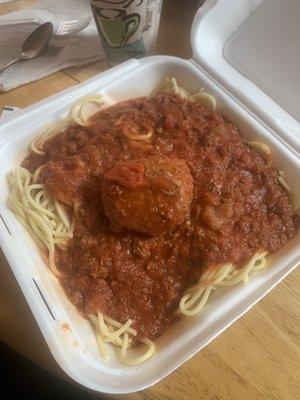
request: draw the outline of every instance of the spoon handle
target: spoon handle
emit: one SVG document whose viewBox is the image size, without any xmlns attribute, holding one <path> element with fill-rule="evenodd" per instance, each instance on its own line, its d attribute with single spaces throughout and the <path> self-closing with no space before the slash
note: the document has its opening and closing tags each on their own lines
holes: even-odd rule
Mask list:
<svg viewBox="0 0 300 400">
<path fill-rule="evenodd" d="M 5 65 L 1 68 L 0 69 L 0 74 L 5 71 L 8 67 L 17 62 L 21 59 L 19 58 L 17 59 L 15 59 L 11 61 Z"/>
</svg>

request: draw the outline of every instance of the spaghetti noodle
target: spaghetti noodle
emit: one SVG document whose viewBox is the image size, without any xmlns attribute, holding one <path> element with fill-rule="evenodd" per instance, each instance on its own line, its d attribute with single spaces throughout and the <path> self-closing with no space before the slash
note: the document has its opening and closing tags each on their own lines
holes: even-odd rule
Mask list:
<svg viewBox="0 0 300 400">
<path fill-rule="evenodd" d="M 32 173 L 23 167 L 17 167 L 14 173 L 9 177 L 10 191 L 8 201 L 11 208 L 20 222 L 28 231 L 38 246 L 48 251 L 49 265 L 51 270 L 58 278 L 62 278 L 62 274 L 55 265 L 55 248 L 66 249 L 73 235 L 74 221 L 70 220 L 71 215 L 79 216 L 80 210 L 80 203 L 75 201 L 70 215 L 57 199 L 47 190 L 41 178 L 43 164 Z M 262 270 L 266 265 L 266 251 L 255 253 L 243 268 L 238 268 L 232 263 L 225 263 L 221 267 L 207 269 L 201 276 L 197 284 L 187 289 L 181 299 L 175 315 L 193 316 L 201 312 L 213 291 L 219 287 L 236 285 L 242 282 L 248 283 L 251 272 Z M 106 345 L 111 344 L 120 348 L 120 359 L 128 365 L 138 365 L 148 360 L 155 352 L 155 344 L 147 338 L 139 337 L 137 330 L 132 328 L 133 321 L 129 319 L 124 323 L 119 322 L 99 310 L 97 314 L 89 314 L 89 318 L 95 330 L 100 352 L 104 359 L 109 359 L 109 354 Z M 103 105 L 102 95 L 91 95 L 77 102 L 72 108 L 67 117 L 46 127 L 40 135 L 32 141 L 31 148 L 32 152 L 41 156 L 45 154 L 44 145 L 46 141 L 53 138 L 60 132 L 73 125 L 88 127 L 89 123 L 87 108 L 89 104 Z M 214 97 L 202 90 L 192 95 L 178 84 L 174 77 L 169 77 L 162 81 L 151 95 L 153 96 L 160 91 L 178 95 L 183 98 L 199 103 L 212 111 L 216 111 L 216 102 Z M 135 142 L 148 142 L 151 150 L 150 141 L 153 135 L 153 130 L 150 126 L 147 132 L 141 134 L 135 126 L 131 126 L 129 130 L 122 131 L 129 140 Z M 264 143 L 256 142 L 249 142 L 250 146 L 256 149 L 270 162 L 270 149 Z M 135 348 L 137 343 L 146 346 L 146 350 L 138 356 L 133 356 L 129 350 Z M 287 191 L 291 190 L 280 173 L 278 179 Z M 121 127 L 124 114 L 114 124 Z M 138 173 L 138 167 L 131 166 L 131 174 Z M 163 129 L 159 127 L 157 131 L 162 133 Z"/>
<path fill-rule="evenodd" d="M 98 105 L 98 106 L 103 104 L 103 96 L 100 94 L 93 94 L 85 97 L 79 100 L 71 109 L 68 116 L 61 120 L 47 125 L 41 133 L 36 137 L 34 139 L 31 144 L 31 149 L 35 154 L 43 155 L 44 153 L 42 149 L 45 142 L 49 139 L 65 129 L 69 126 L 73 124 L 81 126 L 88 126 L 88 115 L 86 109 L 88 105 L 93 104 Z"/>
<path fill-rule="evenodd" d="M 216 101 L 214 97 L 210 94 L 206 92 L 203 88 L 199 91 L 192 95 L 184 88 L 179 86 L 177 82 L 175 77 L 168 77 L 159 83 L 150 96 L 153 96 L 161 91 L 168 93 L 177 94 L 183 98 L 199 103 L 205 107 L 212 111 L 216 111 Z"/>
<path fill-rule="evenodd" d="M 267 252 L 260 253 L 255 253 L 249 262 L 241 269 L 237 269 L 233 264 L 229 263 L 224 265 L 220 268 L 216 269 L 208 270 L 204 272 L 198 284 L 189 288 L 180 301 L 179 308 L 176 312 L 177 316 L 180 313 L 187 316 L 192 316 L 200 313 L 207 302 L 212 291 L 222 286 L 232 286 L 244 281 L 246 285 L 249 281 L 249 275 L 254 271 L 258 271 L 262 269 L 266 266 L 266 258 Z"/>
<path fill-rule="evenodd" d="M 62 205 L 57 202 L 50 193 L 46 191 L 44 185 L 36 183 L 39 174 L 35 174 L 34 179 L 31 173 L 26 169 L 21 167 L 17 167 L 14 172 L 9 178 L 9 183 L 11 188 L 8 200 L 10 206 L 19 221 L 29 232 L 32 237 L 39 247 L 48 250 L 49 267 L 56 277 L 62 276 L 56 267 L 54 258 L 55 246 L 62 248 L 66 247 L 68 240 L 72 237 L 73 225 L 69 220 L 68 216 Z"/>
<path fill-rule="evenodd" d="M 130 327 L 133 321 L 129 319 L 124 325 L 115 320 L 106 316 L 99 312 L 97 316 L 93 315 L 88 316 L 95 327 L 96 331 L 97 340 L 100 352 L 104 359 L 108 360 L 109 356 L 106 347 L 106 343 L 111 343 L 116 346 L 121 348 L 121 360 L 128 365 L 138 365 L 148 360 L 155 352 L 155 346 L 153 342 L 146 338 L 138 338 L 136 330 L 135 330 Z M 132 347 L 136 342 L 140 342 L 149 348 L 139 356 L 135 357 L 128 357 L 128 349 Z"/>
</svg>

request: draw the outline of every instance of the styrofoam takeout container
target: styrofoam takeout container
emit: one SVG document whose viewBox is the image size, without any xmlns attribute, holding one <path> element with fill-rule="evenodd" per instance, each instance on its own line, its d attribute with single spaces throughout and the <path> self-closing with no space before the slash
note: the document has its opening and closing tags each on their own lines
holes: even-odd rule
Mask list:
<svg viewBox="0 0 300 400">
<path fill-rule="evenodd" d="M 162 379 L 201 349 L 228 327 L 266 294 L 300 263 L 300 232 L 282 249 L 268 258 L 270 267 L 253 275 L 250 283 L 246 286 L 222 288 L 215 292 L 201 315 L 179 320 L 156 342 L 157 354 L 145 364 L 135 367 L 128 367 L 122 364 L 112 349 L 112 359 L 105 363 L 99 355 L 93 330 L 67 299 L 56 278 L 52 275 L 34 244 L 7 206 L 8 189 L 6 180 L 8 172 L 20 163 L 27 151 L 29 142 L 44 124 L 65 116 L 75 100 L 89 93 L 100 92 L 111 102 L 148 94 L 159 81 L 167 76 L 175 75 L 181 85 L 192 92 L 202 87 L 215 96 L 219 111 L 240 128 L 241 133 L 249 140 L 261 140 L 271 147 L 274 166 L 285 171 L 287 181 L 293 192 L 293 200 L 296 207 L 300 204 L 299 174 L 300 166 L 299 154 L 300 144 L 299 104 L 300 94 L 299 85 L 300 55 L 284 48 L 277 33 L 278 23 L 287 18 L 290 34 L 299 37 L 300 33 L 298 22 L 293 16 L 299 14 L 300 9 L 298 0 L 283 2 L 279 0 L 266 1 L 234 2 L 230 0 L 207 1 L 197 14 L 192 28 L 193 59 L 189 61 L 172 57 L 156 56 L 138 60 L 132 60 L 23 110 L 3 122 L 0 128 L 0 153 L 1 161 L 0 184 L 0 243 L 21 288 L 54 357 L 63 370 L 80 384 L 97 391 L 112 393 L 125 393 L 137 391 L 147 387 Z M 254 54 L 257 50 L 263 58 L 263 67 L 259 64 Z M 279 78 L 280 74 L 289 90 L 287 95 Z M 285 56 L 274 54 L 278 46 Z M 269 35 L 277 40 L 274 49 Z M 285 57 L 294 57 L 293 62 L 287 63 Z M 260 85 L 261 77 L 267 79 Z"/>
</svg>

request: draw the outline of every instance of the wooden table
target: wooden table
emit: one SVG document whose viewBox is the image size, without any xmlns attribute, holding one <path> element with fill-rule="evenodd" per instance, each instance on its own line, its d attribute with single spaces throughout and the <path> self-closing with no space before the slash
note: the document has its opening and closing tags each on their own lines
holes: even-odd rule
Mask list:
<svg viewBox="0 0 300 400">
<path fill-rule="evenodd" d="M 294 272 L 248 313 L 202 351 L 161 382 L 143 392 L 121 396 L 129 400 L 209 399 L 252 400 L 274 399 L 295 400 L 300 398 L 300 351 L 299 347 L 300 325 L 300 268 Z M 56 374 L 65 376 L 52 357 L 4 257 L 0 253 L 0 339 L 33 361 Z M 99 62 L 82 67 L 66 69 L 40 80 L 0 95 L 0 108 L 6 105 L 24 107 L 84 80 L 106 69 L 105 62 Z M 170 54 L 186 58 L 191 57 L 190 38 L 190 30 L 192 19 L 197 7 L 196 0 L 165 0 L 157 53 L 162 54 Z M 0 14 L 23 7 L 33 2 L 32 0 L 22 0 L 7 4 L 0 5 Z M 118 396 L 104 396 L 111 399 Z"/>
</svg>

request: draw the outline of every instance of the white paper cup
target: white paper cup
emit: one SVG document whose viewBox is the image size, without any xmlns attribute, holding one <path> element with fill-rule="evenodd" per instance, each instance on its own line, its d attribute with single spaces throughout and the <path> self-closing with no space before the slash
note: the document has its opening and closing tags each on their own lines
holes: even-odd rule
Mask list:
<svg viewBox="0 0 300 400">
<path fill-rule="evenodd" d="M 106 56 L 109 64 L 114 65 L 118 64 L 131 58 L 140 58 L 154 53 L 158 31 L 160 19 L 162 0 L 91 0 L 91 5 L 96 23 Z"/>
</svg>

